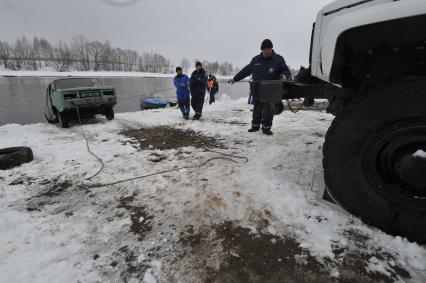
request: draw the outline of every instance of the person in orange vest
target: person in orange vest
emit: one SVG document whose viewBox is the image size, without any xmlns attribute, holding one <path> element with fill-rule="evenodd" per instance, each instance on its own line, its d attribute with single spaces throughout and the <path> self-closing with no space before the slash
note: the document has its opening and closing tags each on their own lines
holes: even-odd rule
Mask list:
<svg viewBox="0 0 426 283">
<path fill-rule="evenodd" d="M 210 95 L 209 102 L 209 104 L 211 104 L 215 102 L 215 94 L 218 93 L 219 89 L 219 86 L 216 77 L 210 74 L 209 77 L 207 84 L 207 89 Z"/>
</svg>

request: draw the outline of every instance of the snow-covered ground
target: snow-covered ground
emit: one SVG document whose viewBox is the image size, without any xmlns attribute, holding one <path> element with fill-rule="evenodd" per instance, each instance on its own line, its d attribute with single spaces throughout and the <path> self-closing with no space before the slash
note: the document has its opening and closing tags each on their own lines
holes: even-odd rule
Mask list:
<svg viewBox="0 0 426 283">
<path fill-rule="evenodd" d="M 0 282 L 254 282 L 327 282 L 331 280 L 359 282 L 426 282 L 426 248 L 398 237 L 390 236 L 342 212 L 332 209 L 317 201 L 311 187 L 313 174 L 321 169 L 321 149 L 325 133 L 334 117 L 317 111 L 303 111 L 295 114 L 287 111 L 275 118 L 272 137 L 247 132 L 251 115 L 246 99 L 230 100 L 225 94 L 218 103 L 206 107 L 202 121 L 183 121 L 178 110 L 173 109 L 117 114 L 115 120 L 109 121 L 101 117 L 86 122 L 83 126 L 93 151 L 103 159 L 106 167 L 96 178 L 83 181 L 99 169 L 98 161 L 88 153 L 79 127 L 75 125 L 67 130 L 51 124 L 7 125 L 0 127 L 0 147 L 29 146 L 34 150 L 34 161 L 10 170 L 0 171 Z M 200 145 L 177 147 L 161 150 L 154 145 L 140 149 L 134 139 L 119 133 L 127 130 L 162 129 L 168 126 L 186 133 L 191 130 L 212 138 L 218 143 L 208 150 Z M 91 186 L 184 166 L 192 166 L 221 155 L 216 152 L 248 158 L 248 162 L 238 158 L 213 160 L 205 165 L 95 189 Z"/>
</svg>

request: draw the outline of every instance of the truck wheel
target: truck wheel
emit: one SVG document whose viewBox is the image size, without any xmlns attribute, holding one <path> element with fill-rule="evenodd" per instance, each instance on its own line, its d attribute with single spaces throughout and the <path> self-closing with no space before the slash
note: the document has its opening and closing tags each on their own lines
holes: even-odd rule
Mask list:
<svg viewBox="0 0 426 283">
<path fill-rule="evenodd" d="M 349 212 L 359 217 L 366 222 L 392 234 L 404 236 L 410 240 L 426 243 L 426 159 L 425 155 L 426 149 L 426 78 L 421 79 L 401 80 L 381 89 L 372 89 L 364 96 L 350 101 L 343 111 L 336 117 L 327 133 L 323 150 L 324 157 L 323 162 L 327 190 L 335 201 Z"/>
<path fill-rule="evenodd" d="M 109 109 L 108 107 L 105 113 L 105 117 L 108 119 L 106 120 L 113 120 L 114 118 L 114 112 L 113 108 L 110 107 Z"/>
<path fill-rule="evenodd" d="M 33 154 L 32 150 L 28 147 L 11 147 L 13 148 L 8 148 L 0 149 L 0 170 L 3 170 L 10 169 L 14 167 L 18 166 L 24 163 L 27 163 L 33 160 Z"/>
<path fill-rule="evenodd" d="M 69 126 L 69 119 L 68 115 L 65 114 L 65 113 L 57 111 L 56 114 L 57 118 L 58 116 L 59 123 L 62 128 L 68 128 Z"/>
<path fill-rule="evenodd" d="M 45 112 L 44 114 L 45 118 L 48 123 L 52 124 L 58 122 L 54 119 L 49 119 L 47 115 L 46 114 Z"/>
</svg>

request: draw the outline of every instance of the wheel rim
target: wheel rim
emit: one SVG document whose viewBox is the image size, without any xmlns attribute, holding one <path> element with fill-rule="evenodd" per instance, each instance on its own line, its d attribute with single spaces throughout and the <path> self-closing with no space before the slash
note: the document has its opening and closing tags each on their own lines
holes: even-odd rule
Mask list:
<svg viewBox="0 0 426 283">
<path fill-rule="evenodd" d="M 425 208 L 426 202 L 426 157 L 423 156 L 426 151 L 426 121 L 413 120 L 390 124 L 385 127 L 379 132 L 372 134 L 365 144 L 363 152 L 363 168 L 364 174 L 373 187 L 389 199 L 402 205 L 407 206 L 421 208 Z"/>
</svg>

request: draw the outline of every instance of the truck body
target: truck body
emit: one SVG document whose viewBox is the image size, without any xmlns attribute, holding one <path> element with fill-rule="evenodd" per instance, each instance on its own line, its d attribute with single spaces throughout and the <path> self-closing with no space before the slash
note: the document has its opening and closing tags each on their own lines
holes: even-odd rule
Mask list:
<svg viewBox="0 0 426 283">
<path fill-rule="evenodd" d="M 413 241 L 426 242 L 426 158 L 417 152 L 426 152 L 426 29 L 426 0 L 343 0 L 333 2 L 320 10 L 313 26 L 309 59 L 309 67 L 300 69 L 295 81 L 283 82 L 283 99 L 304 98 L 307 106 L 311 105 L 314 98 L 325 98 L 329 100 L 328 112 L 336 116 L 326 135 L 323 150 L 324 179 L 327 193 L 333 200 L 347 211 L 359 217 L 364 221 L 389 233 L 404 236 Z"/>
</svg>

